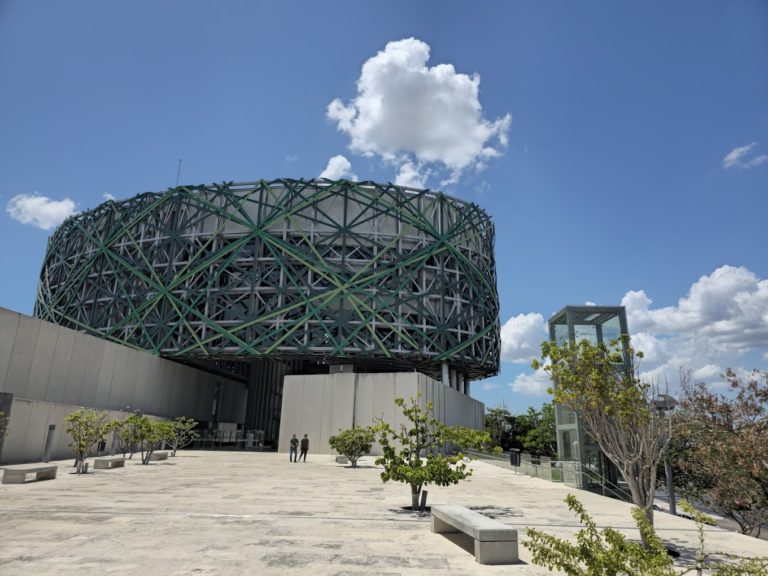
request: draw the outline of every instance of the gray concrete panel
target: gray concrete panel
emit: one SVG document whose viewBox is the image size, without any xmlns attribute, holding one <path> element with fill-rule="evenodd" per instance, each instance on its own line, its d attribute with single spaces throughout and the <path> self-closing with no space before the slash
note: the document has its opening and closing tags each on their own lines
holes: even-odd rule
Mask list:
<svg viewBox="0 0 768 576">
<path fill-rule="evenodd" d="M 160 390 L 163 386 L 155 386 L 153 390 L 150 384 L 150 380 L 158 383 L 163 381 L 156 378 L 158 372 L 160 372 L 156 357 L 137 351 L 135 355 L 135 369 L 136 375 L 132 387 L 125 390 L 116 390 L 113 382 L 112 396 L 124 399 L 130 405 L 148 405 L 150 413 L 162 415 L 168 412 L 161 409 L 162 397 Z M 122 405 L 122 400 L 117 404 L 111 406 L 119 409 Z M 151 397 L 153 401 L 146 401 Z"/>
<path fill-rule="evenodd" d="M 48 401 L 48 387 L 59 331 L 59 327 L 53 324 L 35 319 L 33 321 L 41 325 L 40 326 L 36 343 L 26 396 L 30 398 L 34 398 Z"/>
<path fill-rule="evenodd" d="M 64 393 L 60 401 L 69 404 L 79 404 L 81 399 L 83 384 L 86 378 L 86 368 L 88 364 L 88 357 L 90 350 L 90 341 L 91 339 L 82 334 L 74 333 L 74 342 L 65 384 Z"/>
<path fill-rule="evenodd" d="M 60 328 L 57 331 L 57 340 L 51 367 L 46 400 L 55 403 L 61 403 L 65 396 L 68 376 L 77 334 L 71 330 Z"/>
<path fill-rule="evenodd" d="M 30 373 L 32 368 L 34 354 L 41 322 L 30 317 L 20 316 L 15 338 L 12 349 L 11 358 L 6 377 L 5 392 L 12 393 L 17 397 L 27 397 Z"/>
<path fill-rule="evenodd" d="M 290 439 L 292 434 L 300 434 L 302 402 L 303 389 L 305 385 L 306 376 L 302 375 L 292 375 L 284 377 L 279 438 L 279 443 L 278 448 L 280 452 L 288 453 Z"/>
<path fill-rule="evenodd" d="M 156 361 L 150 365 L 150 375 L 144 384 L 139 383 L 138 386 L 141 386 L 142 394 L 145 394 L 149 392 L 150 387 L 154 385 L 157 389 L 158 414 L 170 414 L 172 406 L 173 389 L 176 383 L 173 379 L 173 367 L 175 363 L 156 359 Z M 158 383 L 163 383 L 166 385 L 158 385 Z"/>
<path fill-rule="evenodd" d="M 5 463 L 25 462 L 24 443 L 29 426 L 32 411 L 30 406 L 21 403 L 16 399 L 12 402 L 11 417 L 9 423 L 8 432 L 4 442 L 0 462 Z"/>
<path fill-rule="evenodd" d="M 0 392 L 5 392 L 6 381 L 11 361 L 13 345 L 15 340 L 20 317 L 20 315 L 0 307 Z"/>
<path fill-rule="evenodd" d="M 108 409 L 123 409 L 133 403 L 138 374 L 138 370 L 141 359 L 142 353 L 132 350 L 121 350 L 115 354 L 114 368 L 111 381 L 108 390 L 107 398 L 105 402 L 98 402 L 98 405 Z M 144 408 L 149 412 L 148 407 Z"/>
<path fill-rule="evenodd" d="M 97 406 L 95 402 L 99 385 L 100 377 L 105 358 L 105 351 L 107 348 L 107 343 L 92 337 L 83 335 L 82 337 L 86 339 L 89 345 L 87 361 L 79 399 L 76 404 L 91 406 Z M 107 369 L 110 380 L 113 367 L 111 364 Z"/>
<path fill-rule="evenodd" d="M 39 402 L 30 406 L 25 436 L 23 440 L 23 453 L 36 461 L 41 459 L 47 435 L 51 404 L 44 402 Z"/>
<path fill-rule="evenodd" d="M 304 386 L 302 395 L 301 406 L 301 419 L 299 423 L 300 432 L 298 436 L 303 437 L 304 433 L 309 433 L 310 443 L 310 449 L 315 450 L 320 437 L 322 437 L 323 401 L 323 396 L 324 388 L 322 384 L 322 380 L 307 378 L 308 385 Z"/>
<path fill-rule="evenodd" d="M 106 407 L 108 402 L 117 360 L 118 350 L 114 345 L 108 342 L 104 348 L 94 396 L 90 398 L 83 398 L 83 402 L 87 405 L 102 407 Z"/>
</svg>

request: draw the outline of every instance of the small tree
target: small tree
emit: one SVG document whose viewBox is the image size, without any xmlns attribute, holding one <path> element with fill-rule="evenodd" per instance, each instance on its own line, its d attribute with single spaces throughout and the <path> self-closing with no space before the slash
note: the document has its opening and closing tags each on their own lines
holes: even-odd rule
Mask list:
<svg viewBox="0 0 768 576">
<path fill-rule="evenodd" d="M 69 414 L 65 419 L 67 426 L 66 432 L 74 439 L 69 445 L 74 451 L 76 459 L 76 468 L 78 475 L 85 470 L 84 464 L 93 445 L 104 440 L 105 435 L 111 430 L 112 424 L 107 413 L 88 409 L 79 409 Z"/>
<path fill-rule="evenodd" d="M 442 451 L 448 445 L 459 449 L 470 448 L 500 452 L 499 448 L 491 449 L 491 440 L 488 432 L 469 429 L 462 426 L 449 427 L 433 417 L 433 406 L 431 402 L 426 403 L 426 407 L 422 409 L 419 403 L 420 394 L 416 399 L 410 397 L 410 403 L 406 405 L 404 398 L 396 398 L 395 403 L 402 411 L 403 415 L 409 422 L 408 426 L 401 424 L 398 431 L 380 419 L 374 428 L 384 454 L 376 460 L 376 464 L 384 467 L 381 477 L 383 482 L 394 481 L 409 484 L 411 491 L 411 504 L 414 511 L 418 509 L 422 489 L 432 483 L 441 486 L 450 486 L 472 475 L 472 469 L 467 467 L 462 453 L 447 454 Z"/>
<path fill-rule="evenodd" d="M 355 427 L 345 430 L 341 430 L 338 435 L 331 436 L 329 440 L 329 445 L 340 454 L 348 458 L 353 468 L 357 466 L 357 462 L 362 456 L 370 453 L 375 439 L 375 434 L 371 427 Z"/>
<path fill-rule="evenodd" d="M 169 423 L 171 423 L 170 437 L 165 442 L 173 449 L 172 456 L 176 456 L 177 450 L 186 446 L 201 436 L 195 429 L 198 425 L 197 421 L 191 418 L 183 417 L 178 417 Z"/>
<path fill-rule="evenodd" d="M 675 479 L 682 492 L 688 496 L 704 502 L 716 513 L 736 521 L 742 533 L 760 536 L 762 526 L 768 522 L 768 374 L 756 370 L 748 378 L 741 378 L 729 369 L 725 374 L 731 394 L 727 396 L 713 393 L 704 383 L 691 384 L 685 373 L 682 378 L 680 409 L 675 416 L 674 439 L 672 446 L 672 460 L 675 464 Z"/>
<path fill-rule="evenodd" d="M 127 453 L 130 460 L 135 452 L 135 448 L 138 443 L 135 427 L 132 423 L 130 423 L 128 418 L 113 421 L 112 426 L 117 446 L 117 450 L 125 457 Z"/>
<path fill-rule="evenodd" d="M 135 439 L 140 451 L 142 464 L 149 464 L 151 455 L 158 447 L 161 443 L 169 440 L 172 436 L 174 432 L 172 423 L 167 421 L 153 421 L 146 415 L 142 415 L 134 414 L 125 419 L 125 430 L 130 429 L 132 435 Z"/>
<path fill-rule="evenodd" d="M 606 456 L 617 468 L 629 486 L 632 500 L 645 514 L 650 525 L 653 525 L 653 508 L 658 464 L 663 460 L 670 436 L 669 419 L 653 405 L 656 390 L 639 379 L 636 359 L 642 358 L 642 353 L 632 350 L 628 336 L 624 335 L 616 342 L 593 344 L 586 340 L 558 345 L 553 342 L 542 343 L 542 358 L 549 363 L 534 361 L 533 368 L 542 368 L 549 373 L 554 383 L 554 401 L 574 411 Z"/>
</svg>

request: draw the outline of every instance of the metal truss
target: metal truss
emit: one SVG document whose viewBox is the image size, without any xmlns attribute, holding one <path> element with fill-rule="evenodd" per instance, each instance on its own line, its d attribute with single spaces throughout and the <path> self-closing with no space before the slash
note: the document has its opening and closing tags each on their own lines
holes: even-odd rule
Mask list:
<svg viewBox="0 0 768 576">
<path fill-rule="evenodd" d="M 300 359 L 355 364 L 364 369 L 412 369 L 438 376 L 443 361 L 473 380 L 499 372 L 499 312 L 494 255 L 494 228 L 488 215 L 476 205 L 438 193 L 370 182 L 282 180 L 177 187 L 164 193 L 145 193 L 121 202 L 110 201 L 66 220 L 50 238 L 40 278 L 35 316 L 165 357 L 192 360 Z"/>
</svg>

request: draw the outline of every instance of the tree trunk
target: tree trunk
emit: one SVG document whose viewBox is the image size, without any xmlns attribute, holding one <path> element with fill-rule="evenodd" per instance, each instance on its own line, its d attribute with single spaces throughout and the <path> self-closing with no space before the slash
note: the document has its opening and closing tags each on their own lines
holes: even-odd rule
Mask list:
<svg viewBox="0 0 768 576">
<path fill-rule="evenodd" d="M 421 487 L 416 485 L 411 485 L 412 506 L 412 510 L 415 511 L 419 509 L 419 502 L 421 491 Z"/>
<path fill-rule="evenodd" d="M 655 492 L 653 488 L 655 487 L 655 475 L 656 469 L 653 467 L 653 480 L 649 477 L 642 477 L 643 472 L 650 474 L 650 471 L 644 470 L 638 473 L 638 470 L 626 469 L 623 470 L 623 475 L 630 489 L 633 504 L 642 510 L 652 527 L 654 523 L 654 516 L 653 503 Z M 643 539 L 643 545 L 646 549 L 649 547 L 647 542 Z"/>
</svg>

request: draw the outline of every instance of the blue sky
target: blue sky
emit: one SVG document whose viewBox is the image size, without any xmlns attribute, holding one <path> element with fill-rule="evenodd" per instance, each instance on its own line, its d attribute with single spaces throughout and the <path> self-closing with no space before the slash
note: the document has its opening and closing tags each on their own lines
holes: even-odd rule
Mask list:
<svg viewBox="0 0 768 576">
<path fill-rule="evenodd" d="M 765 368 L 768 364 L 768 266 L 766 228 L 768 205 L 768 5 L 765 1 L 593 2 L 199 2 L 193 1 L 135 2 L 3 0 L 0 9 L 0 263 L 7 274 L 0 288 L 0 306 L 30 314 L 48 234 L 64 214 L 98 206 L 108 193 L 118 199 L 174 186 L 180 157 L 182 184 L 353 174 L 362 179 L 418 183 L 481 204 L 495 219 L 504 360 L 499 376 L 474 385 L 473 394 L 490 406 L 504 401 L 514 412 L 545 401 L 545 380 L 528 368 L 549 316 L 566 304 L 626 304 L 637 345 L 649 354 L 644 366 L 649 378 L 677 380 L 679 366 L 693 371 L 696 378 L 716 383 L 723 368 Z M 373 116 L 371 102 L 384 103 Z"/>
</svg>

